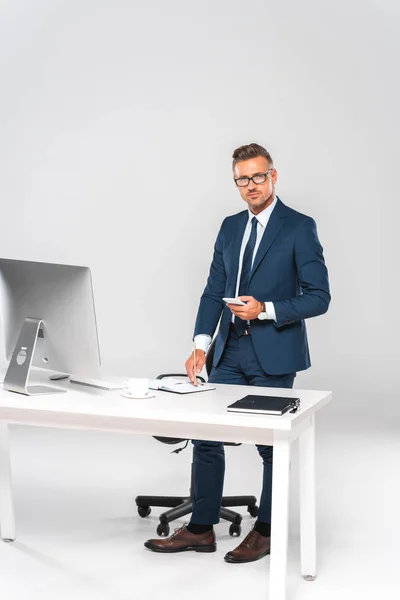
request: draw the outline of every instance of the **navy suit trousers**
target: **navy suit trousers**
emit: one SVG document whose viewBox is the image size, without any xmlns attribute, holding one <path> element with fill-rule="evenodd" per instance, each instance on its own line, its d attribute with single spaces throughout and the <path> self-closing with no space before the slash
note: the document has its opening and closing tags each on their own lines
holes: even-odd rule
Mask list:
<svg viewBox="0 0 400 600">
<path fill-rule="evenodd" d="M 193 440 L 194 486 L 194 503 L 191 522 L 198 524 L 214 524 L 219 522 L 225 469 L 225 458 L 223 442 Z M 255 353 L 251 335 L 245 335 L 239 336 L 231 329 L 222 357 L 217 367 L 212 368 L 208 381 L 214 383 L 292 388 L 296 373 L 280 375 L 269 375 L 262 368 Z M 256 445 L 263 462 L 263 482 L 258 519 L 263 522 L 271 523 L 272 470 L 273 446 Z"/>
</svg>

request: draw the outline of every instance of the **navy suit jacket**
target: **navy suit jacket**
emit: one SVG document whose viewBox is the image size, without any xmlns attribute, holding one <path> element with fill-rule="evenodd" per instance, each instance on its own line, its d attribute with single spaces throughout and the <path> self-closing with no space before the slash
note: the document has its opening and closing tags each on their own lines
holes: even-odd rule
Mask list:
<svg viewBox="0 0 400 600">
<path fill-rule="evenodd" d="M 323 249 L 318 238 L 315 220 L 288 207 L 278 199 L 265 230 L 254 260 L 248 294 L 261 301 L 270 301 L 274 303 L 277 321 L 256 319 L 251 321 L 251 333 L 256 353 L 264 372 L 274 375 L 291 373 L 306 369 L 311 366 L 308 344 L 305 319 L 325 313 L 328 309 L 330 298 L 328 275 L 323 255 Z M 248 219 L 248 209 L 223 220 L 214 248 L 214 254 L 207 283 L 201 298 L 195 326 L 194 335 L 203 334 L 213 336 L 220 319 L 219 331 L 217 336 L 213 364 L 218 366 L 228 337 L 232 313 L 221 298 L 235 296 L 240 251 L 243 235 Z"/>
</svg>

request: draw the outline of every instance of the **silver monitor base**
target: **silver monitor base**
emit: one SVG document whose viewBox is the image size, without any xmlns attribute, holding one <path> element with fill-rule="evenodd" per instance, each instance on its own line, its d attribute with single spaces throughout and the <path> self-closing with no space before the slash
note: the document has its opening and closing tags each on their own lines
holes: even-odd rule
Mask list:
<svg viewBox="0 0 400 600">
<path fill-rule="evenodd" d="M 45 385 L 31 385 L 26 388 L 26 391 L 20 393 L 22 393 L 31 396 L 38 395 L 53 394 L 57 393 L 66 392 L 66 390 Z"/>
<path fill-rule="evenodd" d="M 42 321 L 40 319 L 26 318 L 23 325 L 8 367 L 4 380 L 3 389 L 30 396 L 32 395 L 53 394 L 67 391 L 62 389 L 44 385 L 32 385 L 28 386 L 28 382 L 34 353 Z"/>
</svg>

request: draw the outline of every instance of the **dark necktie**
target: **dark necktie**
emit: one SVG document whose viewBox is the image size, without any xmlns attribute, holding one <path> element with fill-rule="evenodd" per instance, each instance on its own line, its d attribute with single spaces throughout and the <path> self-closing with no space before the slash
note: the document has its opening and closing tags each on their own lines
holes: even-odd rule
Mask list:
<svg viewBox="0 0 400 600">
<path fill-rule="evenodd" d="M 251 222 L 252 226 L 250 236 L 245 249 L 243 257 L 238 296 L 243 296 L 248 295 L 248 291 L 251 272 L 253 255 L 257 237 L 257 218 L 253 217 Z M 247 325 L 246 321 L 239 318 L 240 317 L 235 317 L 235 329 L 240 336 L 244 331 Z"/>
</svg>

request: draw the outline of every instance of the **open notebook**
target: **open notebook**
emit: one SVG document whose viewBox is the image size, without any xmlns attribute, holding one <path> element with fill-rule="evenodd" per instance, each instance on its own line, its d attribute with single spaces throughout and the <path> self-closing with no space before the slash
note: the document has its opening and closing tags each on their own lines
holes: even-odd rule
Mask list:
<svg viewBox="0 0 400 600">
<path fill-rule="evenodd" d="M 215 386 L 208 384 L 202 384 L 199 382 L 198 386 L 194 386 L 188 379 L 180 378 L 169 377 L 164 379 L 156 380 L 151 380 L 150 383 L 149 388 L 153 390 L 157 390 L 164 391 L 181 394 L 195 393 L 200 392 L 208 391 L 216 389 Z"/>
</svg>

